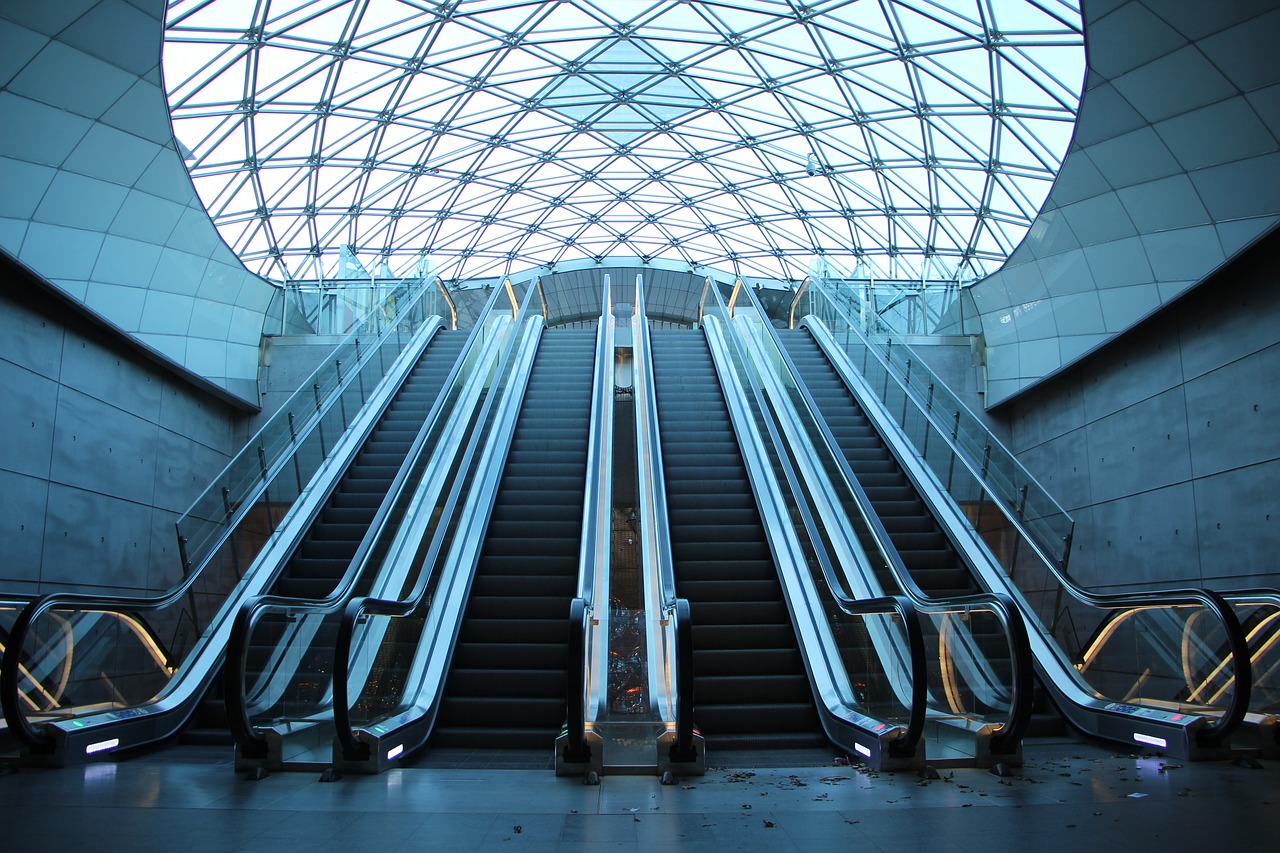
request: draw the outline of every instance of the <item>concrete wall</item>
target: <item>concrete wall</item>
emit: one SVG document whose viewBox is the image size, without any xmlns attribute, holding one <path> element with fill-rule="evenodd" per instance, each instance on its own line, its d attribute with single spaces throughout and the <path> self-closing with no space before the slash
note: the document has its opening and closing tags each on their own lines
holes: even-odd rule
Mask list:
<svg viewBox="0 0 1280 853">
<path fill-rule="evenodd" d="M 173 135 L 159 73 L 165 0 L 3 0 L 0 4 L 0 226 L 0 245 L 54 286 L 139 343 L 255 406 L 259 345 L 266 313 L 276 291 L 268 282 L 248 272 L 218 234 L 196 193 Z"/>
<path fill-rule="evenodd" d="M 139 591 L 165 589 L 181 574 L 173 523 L 229 458 L 235 414 L 229 405 L 156 363 L 137 348 L 73 310 L 6 259 L 0 258 L 4 286 L 0 296 L 0 385 L 6 396 L 0 415 L 0 532 L 0 590 L 9 593 L 33 593 L 66 589 Z"/>
<path fill-rule="evenodd" d="M 1272 234 L 1174 305 L 1131 330 L 1094 355 L 996 412 L 1008 421 L 1018 457 L 1077 520 L 1071 567 L 1084 582 L 1106 587 L 1153 582 L 1202 584 L 1223 589 L 1251 585 L 1280 586 L 1280 307 L 1280 235 Z"/>
<path fill-rule="evenodd" d="M 972 287 L 987 346 L 987 403 L 996 406 L 1081 358 L 1168 305 L 1280 220 L 1280 5 L 1274 0 L 1086 0 L 1083 5 L 1089 69 L 1073 141 L 1053 188 L 1025 239 L 1001 270 Z"/>
</svg>

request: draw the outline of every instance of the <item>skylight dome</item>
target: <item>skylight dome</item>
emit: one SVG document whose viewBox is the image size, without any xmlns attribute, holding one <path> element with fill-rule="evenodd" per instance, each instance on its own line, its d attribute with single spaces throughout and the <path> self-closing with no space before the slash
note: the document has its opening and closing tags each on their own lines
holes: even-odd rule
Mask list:
<svg viewBox="0 0 1280 853">
<path fill-rule="evenodd" d="M 967 279 L 996 270 L 1018 243 L 1049 190 L 1070 140 L 1085 69 L 1079 0 L 832 0 L 828 2 L 748 2 L 452 0 L 177 0 L 169 5 L 163 67 L 176 137 L 186 149 L 196 189 L 225 239 L 253 271 L 277 279 L 331 277 L 344 247 L 367 269 L 406 274 L 426 262 L 447 279 L 480 277 L 592 258 L 660 259 L 751 276 L 797 278 L 815 256 L 879 278 Z"/>
</svg>

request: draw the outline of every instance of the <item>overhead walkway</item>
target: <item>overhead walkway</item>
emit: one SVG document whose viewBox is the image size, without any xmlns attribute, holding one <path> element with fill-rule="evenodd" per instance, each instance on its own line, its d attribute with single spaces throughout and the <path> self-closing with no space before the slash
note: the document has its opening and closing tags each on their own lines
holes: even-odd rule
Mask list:
<svg viewBox="0 0 1280 853">
<path fill-rule="evenodd" d="M 865 334 L 858 320 L 857 295 L 814 281 L 801 288 L 783 323 L 795 329 L 779 333 L 791 370 L 809 389 L 838 451 L 870 498 L 913 581 L 923 590 L 941 595 L 979 590 L 1009 597 L 1024 617 L 1039 679 L 1066 720 L 1084 733 L 1123 743 L 1158 747 L 1182 758 L 1231 755 L 1231 738 L 1250 710 L 1252 658 L 1274 654 L 1266 615 L 1260 615 L 1253 652 L 1231 604 L 1223 595 L 1198 588 L 1111 595 L 1094 594 L 1074 581 L 1067 570 L 1072 523 L 1013 458 L 890 331 L 873 323 Z M 1261 595 L 1254 604 L 1269 614 L 1276 596 Z M 1255 721 L 1274 739 L 1273 721 L 1255 714 Z"/>
<path fill-rule="evenodd" d="M 462 346 L 462 334 L 447 330 L 442 317 L 456 316 L 444 286 L 424 281 L 393 294 L 396 306 L 386 326 L 351 333 L 221 474 L 177 526 L 184 573 L 178 584 L 160 596 L 145 598 L 60 593 L 41 597 L 25 605 L 7 629 L 0 692 L 10 735 L 19 742 L 20 760 L 35 764 L 66 764 L 164 740 L 179 731 L 205 696 L 220 667 L 236 609 L 245 599 L 273 590 L 310 595 L 328 593 L 390 471 L 405 448 L 403 426 L 426 417 Z M 313 663 L 298 661 L 295 671 L 306 674 Z M 302 674 L 299 689 L 312 687 Z"/>
</svg>

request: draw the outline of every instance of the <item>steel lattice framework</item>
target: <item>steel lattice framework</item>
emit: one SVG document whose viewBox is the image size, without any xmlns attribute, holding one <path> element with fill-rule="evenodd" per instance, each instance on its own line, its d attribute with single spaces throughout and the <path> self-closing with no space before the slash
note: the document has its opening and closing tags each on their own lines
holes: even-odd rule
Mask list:
<svg viewBox="0 0 1280 853">
<path fill-rule="evenodd" d="M 252 270 L 279 280 L 331 274 L 343 245 L 370 267 L 405 273 L 426 259 L 445 277 L 467 278 L 607 256 L 661 259 L 755 276 L 795 278 L 817 254 L 848 270 L 895 278 L 964 279 L 994 271 L 1017 245 L 1049 190 L 1072 134 L 1085 69 L 1079 0 L 873 0 L 698 2 L 663 0 L 176 0 L 169 5 L 163 69 L 175 129 L 199 194 L 225 239 Z"/>
</svg>

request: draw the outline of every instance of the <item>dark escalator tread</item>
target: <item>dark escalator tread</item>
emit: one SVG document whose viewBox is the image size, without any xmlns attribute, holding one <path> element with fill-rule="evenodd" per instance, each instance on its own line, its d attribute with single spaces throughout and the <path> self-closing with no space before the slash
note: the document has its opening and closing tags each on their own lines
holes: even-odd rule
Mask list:
<svg viewBox="0 0 1280 853">
<path fill-rule="evenodd" d="M 697 332 L 653 331 L 653 360 L 677 591 L 690 601 L 693 632 L 695 722 L 712 749 L 822 747 L 826 742 L 770 550 L 706 344 Z"/>
<path fill-rule="evenodd" d="M 780 337 L 846 458 L 854 475 L 863 486 L 892 541 L 916 583 L 928 594 L 936 596 L 955 591 L 976 592 L 977 588 L 960 558 L 871 423 L 838 376 L 810 334 L 804 330 L 781 331 Z"/>
<path fill-rule="evenodd" d="M 408 451 L 413 438 L 435 401 L 465 342 L 465 332 L 439 332 L 428 346 L 393 397 L 383 418 L 354 458 L 313 525 L 284 569 L 272 592 L 280 594 L 314 596 L 328 594 L 346 569 Z M 410 419 L 413 424 L 411 431 L 392 433 L 379 428 L 398 417 Z"/>
<path fill-rule="evenodd" d="M 436 748 L 550 749 L 565 718 L 570 600 L 576 591 L 585 484 L 595 336 L 591 331 L 547 330 L 539 346 L 506 461 L 460 630 L 431 742 Z"/>
</svg>

